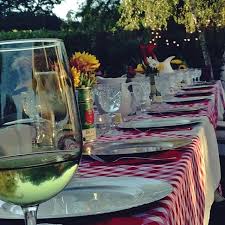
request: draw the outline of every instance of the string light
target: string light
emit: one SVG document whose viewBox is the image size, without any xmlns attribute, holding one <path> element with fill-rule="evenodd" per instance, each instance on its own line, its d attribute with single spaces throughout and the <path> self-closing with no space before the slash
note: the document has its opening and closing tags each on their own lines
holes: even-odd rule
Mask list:
<svg viewBox="0 0 225 225">
<path fill-rule="evenodd" d="M 166 42 L 168 42 L 168 39 L 166 39 Z"/>
<path fill-rule="evenodd" d="M 195 38 L 196 42 L 198 39 L 199 38 Z"/>
<path fill-rule="evenodd" d="M 168 41 L 166 44 L 167 45 L 169 45 Z"/>
<path fill-rule="evenodd" d="M 173 41 L 174 44 L 176 44 L 176 41 Z"/>
</svg>

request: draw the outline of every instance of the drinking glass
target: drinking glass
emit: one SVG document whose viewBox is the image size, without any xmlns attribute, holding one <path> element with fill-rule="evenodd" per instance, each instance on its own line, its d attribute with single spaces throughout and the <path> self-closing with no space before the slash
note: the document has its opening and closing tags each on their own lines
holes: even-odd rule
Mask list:
<svg viewBox="0 0 225 225">
<path fill-rule="evenodd" d="M 53 197 L 65 188 L 78 168 L 82 150 L 82 141 L 80 121 L 78 115 L 72 82 L 70 78 L 68 61 L 63 43 L 62 41 L 55 39 L 29 39 L 27 40 L 17 40 L 0 42 L 0 86 L 1 90 L 0 101 L 0 122 L 1 127 L 0 132 L 0 199 L 6 202 L 21 206 L 24 213 L 25 221 L 25 225 L 35 225 L 37 212 L 39 204 Z"/>
<path fill-rule="evenodd" d="M 121 84 L 119 83 L 113 83 L 111 84 L 98 84 L 95 91 L 96 95 L 97 95 L 98 101 L 101 107 L 104 112 L 108 113 L 110 120 L 111 127 L 112 129 L 115 125 L 115 114 L 118 110 L 119 111 L 121 103 Z"/>
</svg>

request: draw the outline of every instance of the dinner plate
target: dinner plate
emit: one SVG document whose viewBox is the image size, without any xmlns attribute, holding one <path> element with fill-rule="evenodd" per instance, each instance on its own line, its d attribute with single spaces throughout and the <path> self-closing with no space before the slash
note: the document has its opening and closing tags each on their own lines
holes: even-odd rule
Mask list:
<svg viewBox="0 0 225 225">
<path fill-rule="evenodd" d="M 84 151 L 84 155 L 96 155 L 107 156 L 133 154 L 138 154 L 156 152 L 160 151 L 173 150 L 187 145 L 193 142 L 190 138 L 143 138 L 141 139 L 130 139 L 121 141 L 102 143 L 104 142 L 92 144 L 86 146 Z"/>
<path fill-rule="evenodd" d="M 207 88 L 213 88 L 213 85 L 211 84 L 202 84 L 202 85 L 188 86 L 182 88 L 183 90 L 196 89 L 201 89 L 204 88 L 202 89 Z"/>
<path fill-rule="evenodd" d="M 10 125 L 19 124 L 23 124 L 32 123 L 33 121 L 33 119 L 29 118 L 25 118 L 27 119 L 20 119 L 8 122 L 7 122 L 2 125 Z"/>
<path fill-rule="evenodd" d="M 212 98 L 209 96 L 199 96 L 197 97 L 185 97 L 187 98 L 174 97 L 169 99 L 165 99 L 164 102 L 169 103 L 175 103 L 190 102 L 194 102 L 204 100 L 209 100 Z"/>
<path fill-rule="evenodd" d="M 36 122 L 42 123 L 48 121 L 44 119 L 40 117 L 40 118 L 37 119 L 39 120 L 35 120 L 31 118 L 20 119 L 4 123 L 3 125 L 7 126 L 11 125 L 22 124 L 30 124 Z"/>
<path fill-rule="evenodd" d="M 177 106 L 179 107 L 167 108 L 169 107 L 165 108 L 161 108 L 160 110 L 160 108 L 156 109 L 158 108 L 152 109 L 151 108 L 146 112 L 149 114 L 160 114 L 175 113 L 175 114 L 178 113 L 183 113 L 187 112 L 186 113 L 194 112 L 205 109 L 207 108 L 203 106 L 195 106 L 191 107 L 179 106 L 181 107 Z"/>
<path fill-rule="evenodd" d="M 118 128 L 125 129 L 145 129 L 158 128 L 173 127 L 186 125 L 190 124 L 194 124 L 199 122 L 200 121 L 196 119 L 182 118 L 162 118 L 158 119 L 147 119 L 134 121 L 130 121 L 124 122 L 118 125 Z"/>
<path fill-rule="evenodd" d="M 197 90 L 192 90 L 188 89 L 190 90 L 184 90 L 177 93 L 174 95 L 177 96 L 192 95 L 212 95 L 212 91 L 211 89 L 207 90 L 209 89 Z"/>
<path fill-rule="evenodd" d="M 74 178 L 73 180 L 65 190 L 52 199 L 40 205 L 38 212 L 38 218 L 41 219 L 61 218 L 82 216 L 95 215 L 129 209 L 160 200 L 171 193 L 173 189 L 171 185 L 167 182 L 161 180 L 142 178 L 121 176 L 123 177 L 106 177 L 84 178 Z M 23 219 L 23 213 L 19 206 L 16 206 L 5 203 L 3 203 L 0 208 L 0 218 L 5 219 Z"/>
</svg>

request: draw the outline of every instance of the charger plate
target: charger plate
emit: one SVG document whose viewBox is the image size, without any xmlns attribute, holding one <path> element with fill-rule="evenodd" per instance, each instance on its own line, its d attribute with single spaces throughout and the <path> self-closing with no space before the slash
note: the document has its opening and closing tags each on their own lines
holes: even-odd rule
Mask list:
<svg viewBox="0 0 225 225">
<path fill-rule="evenodd" d="M 40 205 L 38 212 L 38 219 L 47 219 L 73 217 L 82 216 L 95 215 L 114 212 L 129 209 L 151 203 L 161 199 L 170 194 L 174 188 L 167 182 L 161 180 L 142 178 L 121 176 L 123 177 L 106 177 L 84 178 L 75 178 L 65 190 L 49 201 Z M 5 203 L 3 203 L 0 208 L 0 218 L 5 219 L 23 219 L 23 213 L 19 206 L 16 206 Z"/>
<path fill-rule="evenodd" d="M 142 120 L 130 121 L 124 122 L 118 125 L 118 128 L 125 129 L 149 129 L 149 131 L 152 127 L 153 129 L 160 128 L 174 127 L 187 125 L 191 124 L 195 124 L 199 122 L 199 120 L 198 119 L 180 118 L 162 118 L 158 119 L 146 119 Z"/>
<path fill-rule="evenodd" d="M 169 103 L 175 103 L 190 102 L 197 102 L 203 100 L 209 100 L 211 99 L 211 95 L 207 96 L 203 96 L 191 97 L 182 98 L 178 97 L 174 97 L 169 99 L 165 99 L 164 102 Z"/>
<path fill-rule="evenodd" d="M 208 89 L 209 88 L 213 88 L 214 87 L 213 84 L 201 84 L 201 85 L 187 86 L 182 88 L 182 90 L 198 89 L 207 88 Z"/>
<path fill-rule="evenodd" d="M 207 90 L 209 89 L 198 90 L 192 89 L 194 90 L 187 89 L 189 90 L 184 90 L 177 93 L 174 95 L 177 96 L 192 95 L 212 95 L 212 89 Z"/>
<path fill-rule="evenodd" d="M 197 111 L 206 109 L 206 107 L 204 106 L 196 106 L 190 107 L 180 106 L 176 106 L 178 107 L 168 108 L 169 107 L 163 108 L 152 108 L 151 110 L 151 106 L 148 110 L 147 113 L 150 114 L 160 114 L 175 113 L 175 114 L 178 113 L 183 113 L 187 112 L 185 113 L 195 112 Z"/>
<path fill-rule="evenodd" d="M 92 155 L 111 156 L 115 155 L 116 156 L 123 155 L 138 154 L 156 152 L 170 150 L 174 150 L 178 148 L 183 147 L 193 142 L 190 138 L 143 138 L 141 139 L 130 139 L 121 141 L 111 142 L 106 142 L 108 143 L 103 142 L 97 143 L 99 142 L 89 145 L 87 145 L 84 151 L 84 155 Z"/>
</svg>

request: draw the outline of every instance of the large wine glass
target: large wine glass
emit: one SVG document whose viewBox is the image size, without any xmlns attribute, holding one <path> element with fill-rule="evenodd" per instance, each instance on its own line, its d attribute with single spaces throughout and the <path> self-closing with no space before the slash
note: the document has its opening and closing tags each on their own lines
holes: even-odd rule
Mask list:
<svg viewBox="0 0 225 225">
<path fill-rule="evenodd" d="M 0 178 L 0 200 L 17 205 L 21 206 L 24 213 L 26 225 L 35 225 L 38 206 L 41 203 L 51 198 L 64 189 L 78 168 L 82 150 L 82 143 L 81 130 L 73 88 L 69 73 L 69 67 L 64 45 L 62 41 L 55 39 L 29 39 L 27 40 L 17 40 L 0 42 L 0 108 Z"/>
</svg>

